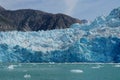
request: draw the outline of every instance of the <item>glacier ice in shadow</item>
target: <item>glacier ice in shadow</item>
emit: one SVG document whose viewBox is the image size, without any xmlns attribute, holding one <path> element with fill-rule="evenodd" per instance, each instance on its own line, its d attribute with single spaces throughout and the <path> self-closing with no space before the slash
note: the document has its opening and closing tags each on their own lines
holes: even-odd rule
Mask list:
<svg viewBox="0 0 120 80">
<path fill-rule="evenodd" d="M 10 32 L 0 32 L 0 62 L 62 62 L 60 63 L 69 62 L 120 62 L 120 8 L 116 8 L 107 16 L 101 16 L 95 19 L 93 22 L 84 24 L 78 24 L 78 23 L 71 25 L 71 28 L 63 29 L 59 29 L 47 31 L 29 32 L 20 32 L 16 31 Z"/>
</svg>

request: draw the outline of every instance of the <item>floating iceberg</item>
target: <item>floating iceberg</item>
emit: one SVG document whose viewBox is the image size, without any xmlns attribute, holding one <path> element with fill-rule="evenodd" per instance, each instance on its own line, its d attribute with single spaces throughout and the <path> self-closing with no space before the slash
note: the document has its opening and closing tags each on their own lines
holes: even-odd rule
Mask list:
<svg viewBox="0 0 120 80">
<path fill-rule="evenodd" d="M 70 72 L 75 73 L 83 73 L 83 70 L 75 69 L 71 70 L 70 71 Z"/>
<path fill-rule="evenodd" d="M 16 65 L 9 65 L 7 68 L 7 69 L 12 70 L 16 67 L 18 66 Z"/>
<path fill-rule="evenodd" d="M 24 78 L 27 79 L 31 78 L 31 75 L 30 74 L 26 74 L 25 73 Z"/>
</svg>

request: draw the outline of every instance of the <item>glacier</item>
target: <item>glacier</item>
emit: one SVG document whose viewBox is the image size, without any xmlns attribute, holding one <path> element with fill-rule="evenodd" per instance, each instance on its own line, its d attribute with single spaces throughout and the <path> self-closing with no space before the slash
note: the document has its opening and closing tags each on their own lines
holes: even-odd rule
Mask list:
<svg viewBox="0 0 120 80">
<path fill-rule="evenodd" d="M 82 24 L 76 23 L 70 26 L 70 28 L 64 29 L 59 29 L 44 31 L 40 31 L 34 32 L 36 31 L 28 32 L 13 31 L 9 32 L 0 32 L 0 62 L 39 62 L 37 63 L 44 62 L 56 62 L 60 63 L 69 62 L 105 62 L 103 63 L 110 62 L 116 63 L 120 62 L 120 7 L 111 11 L 111 13 L 107 16 L 101 16 L 96 18 L 93 22 Z"/>
</svg>

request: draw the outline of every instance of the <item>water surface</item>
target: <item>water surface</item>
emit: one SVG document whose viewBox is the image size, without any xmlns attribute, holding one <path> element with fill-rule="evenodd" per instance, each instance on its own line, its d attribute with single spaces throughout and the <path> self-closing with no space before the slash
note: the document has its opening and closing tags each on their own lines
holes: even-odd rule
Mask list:
<svg viewBox="0 0 120 80">
<path fill-rule="evenodd" d="M 86 64 L 84 63 L 85 64 L 80 63 L 82 64 L 60 64 L 62 63 L 54 64 L 39 64 L 34 63 L 30 64 L 0 64 L 0 80 L 120 80 L 120 64 Z"/>
</svg>

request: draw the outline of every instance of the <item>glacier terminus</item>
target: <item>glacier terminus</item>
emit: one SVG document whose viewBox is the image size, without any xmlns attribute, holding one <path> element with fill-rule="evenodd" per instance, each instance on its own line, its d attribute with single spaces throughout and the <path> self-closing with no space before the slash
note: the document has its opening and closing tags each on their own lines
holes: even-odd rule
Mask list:
<svg viewBox="0 0 120 80">
<path fill-rule="evenodd" d="M 46 31 L 37 31 L 29 32 L 31 31 L 25 32 L 16 31 L 6 32 L 0 32 L 0 62 L 58 62 L 59 63 L 70 62 L 113 62 L 117 63 L 120 62 L 120 7 L 111 11 L 109 15 L 107 16 L 103 16 L 97 17 L 94 21 L 89 23 L 81 24 L 76 23 L 72 25 L 71 26 L 70 28 L 62 29 L 58 29 Z"/>
</svg>

